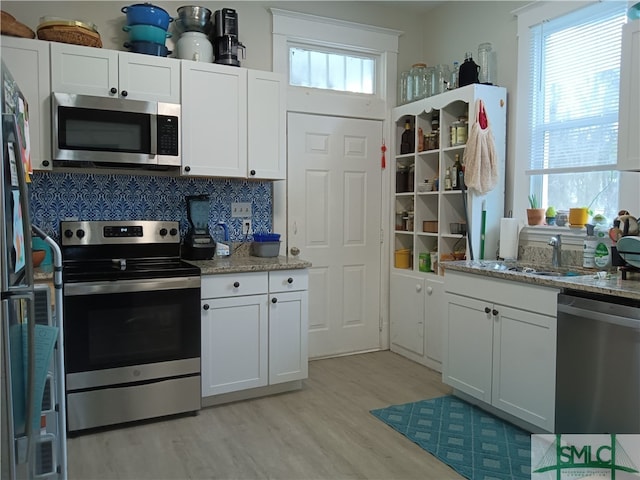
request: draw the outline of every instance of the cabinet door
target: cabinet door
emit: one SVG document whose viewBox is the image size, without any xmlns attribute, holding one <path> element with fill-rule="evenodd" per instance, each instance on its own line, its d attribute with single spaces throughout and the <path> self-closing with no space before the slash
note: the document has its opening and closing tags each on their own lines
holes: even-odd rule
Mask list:
<svg viewBox="0 0 640 480">
<path fill-rule="evenodd" d="M 268 385 L 268 311 L 267 307 L 268 295 L 240 297 L 211 299 L 202 301 L 202 359 L 202 393 L 203 397 Z"/>
<path fill-rule="evenodd" d="M 308 374 L 308 350 L 307 346 L 308 330 L 308 291 L 294 291 L 290 292 L 274 293 L 270 294 L 269 309 L 269 384 L 274 384 L 307 378 Z"/>
<path fill-rule="evenodd" d="M 395 346 L 420 356 L 424 356 L 424 295 L 425 281 L 422 277 L 400 274 L 392 274 L 390 281 L 390 303 L 391 347 L 392 351 L 396 351 Z M 404 353 L 401 349 L 398 353 Z"/>
<path fill-rule="evenodd" d="M 444 294 L 444 285 L 442 281 L 438 281 L 427 278 L 425 282 L 425 353 L 429 366 L 441 372 L 443 334 L 443 324 L 446 317 Z"/>
<path fill-rule="evenodd" d="M 492 305 L 479 300 L 452 294 L 447 294 L 447 321 L 445 333 L 443 368 L 443 382 L 487 403 L 491 403 L 492 372 L 493 330 L 494 317 L 492 313 Z"/>
<path fill-rule="evenodd" d="M 98 96 L 108 96 L 112 97 L 118 95 L 118 51 L 51 42 L 51 88 L 53 92 L 82 94 Z"/>
<path fill-rule="evenodd" d="M 556 317 L 547 316 L 499 305 L 494 306 L 498 314 L 498 321 L 494 324 L 493 395 L 493 405 L 524 420 L 550 431 L 554 430 L 556 353 Z"/>
<path fill-rule="evenodd" d="M 640 129 L 640 98 L 638 94 L 638 86 L 640 82 L 640 21 L 630 21 L 622 26 L 622 45 L 620 71 L 619 120 L 618 145 L 618 168 L 624 170 L 632 170 L 637 171 L 640 167 L 640 137 L 638 133 Z"/>
<path fill-rule="evenodd" d="M 2 59 L 18 84 L 28 104 L 29 112 L 30 141 L 31 149 L 31 160 L 34 169 L 48 170 L 52 169 L 51 154 L 51 132 L 50 77 L 49 70 L 50 66 L 49 43 L 38 40 L 26 39 L 2 36 Z"/>
<path fill-rule="evenodd" d="M 180 62 L 174 59 L 126 52 L 119 52 L 119 90 L 121 95 L 126 91 L 126 98 L 147 101 L 154 101 L 180 104 Z"/>
<path fill-rule="evenodd" d="M 286 82 L 282 75 L 264 71 L 248 70 L 248 177 L 260 179 L 286 179 Z"/>
<path fill-rule="evenodd" d="M 182 62 L 182 98 L 183 174 L 195 175 L 245 178 L 247 169 L 247 69 L 196 62 Z"/>
</svg>

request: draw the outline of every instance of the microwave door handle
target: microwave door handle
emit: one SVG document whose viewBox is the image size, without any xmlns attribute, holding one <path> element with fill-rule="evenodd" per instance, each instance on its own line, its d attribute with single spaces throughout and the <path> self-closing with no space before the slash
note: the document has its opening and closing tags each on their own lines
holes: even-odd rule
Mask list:
<svg viewBox="0 0 640 480">
<path fill-rule="evenodd" d="M 157 140 L 158 121 L 158 117 L 157 113 L 150 115 L 150 148 L 149 152 L 151 157 L 156 157 L 157 153 L 158 139 Z"/>
</svg>

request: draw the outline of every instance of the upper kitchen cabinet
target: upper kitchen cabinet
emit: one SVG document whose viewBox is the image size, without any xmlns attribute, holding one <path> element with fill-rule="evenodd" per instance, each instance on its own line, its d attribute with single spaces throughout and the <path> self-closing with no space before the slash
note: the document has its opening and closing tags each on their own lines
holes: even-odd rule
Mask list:
<svg viewBox="0 0 640 480">
<path fill-rule="evenodd" d="M 183 175 L 262 179 L 282 179 L 286 178 L 285 149 L 285 87 L 282 77 L 274 73 L 200 62 L 182 61 Z"/>
<path fill-rule="evenodd" d="M 287 85 L 281 75 L 264 71 L 248 70 L 248 160 L 247 158 L 249 178 L 270 179 L 286 179 L 286 91 Z"/>
<path fill-rule="evenodd" d="M 637 91 L 640 84 L 640 19 L 623 24 L 622 37 L 622 44 L 620 70 L 619 123 L 618 144 L 618 170 L 640 171 L 640 128 L 640 96 Z"/>
<path fill-rule="evenodd" d="M 81 94 L 108 97 L 118 97 L 136 100 L 172 103 L 180 103 L 180 62 L 162 57 L 58 43 L 51 43 L 51 90 L 55 92 Z"/>
<path fill-rule="evenodd" d="M 28 103 L 31 146 L 31 159 L 33 168 L 37 170 L 48 170 L 52 169 L 50 141 L 51 121 L 49 59 L 49 43 L 37 40 L 3 36 L 1 51 L 3 60 L 18 84 Z"/>
</svg>

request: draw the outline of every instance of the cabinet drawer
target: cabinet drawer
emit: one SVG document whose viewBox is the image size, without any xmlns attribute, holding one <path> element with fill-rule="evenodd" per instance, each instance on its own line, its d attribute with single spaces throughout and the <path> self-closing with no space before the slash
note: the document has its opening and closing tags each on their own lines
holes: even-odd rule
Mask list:
<svg viewBox="0 0 640 480">
<path fill-rule="evenodd" d="M 293 270 L 273 271 L 269 272 L 269 292 L 280 292 L 304 290 L 308 289 L 308 269 L 300 269 L 298 270 Z"/>
<path fill-rule="evenodd" d="M 207 298 L 230 297 L 268 293 L 268 272 L 255 272 L 253 273 L 236 273 L 212 275 L 206 275 L 202 277 L 201 290 L 201 298 L 205 299 Z"/>
<path fill-rule="evenodd" d="M 445 278 L 445 291 L 456 294 L 479 299 L 488 302 L 511 306 L 516 306 L 521 309 L 556 317 L 557 297 L 559 289 L 514 281 L 494 278 L 487 278 L 480 275 L 454 271 L 447 271 Z"/>
</svg>

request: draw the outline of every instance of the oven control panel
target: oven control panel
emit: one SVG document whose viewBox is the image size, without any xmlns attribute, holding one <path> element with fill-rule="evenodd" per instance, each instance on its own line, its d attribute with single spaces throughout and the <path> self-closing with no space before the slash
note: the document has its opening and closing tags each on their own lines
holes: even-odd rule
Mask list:
<svg viewBox="0 0 640 480">
<path fill-rule="evenodd" d="M 61 226 L 61 242 L 63 246 L 75 246 L 121 244 L 137 244 L 180 243 L 179 223 L 170 221 L 62 221 Z"/>
</svg>

